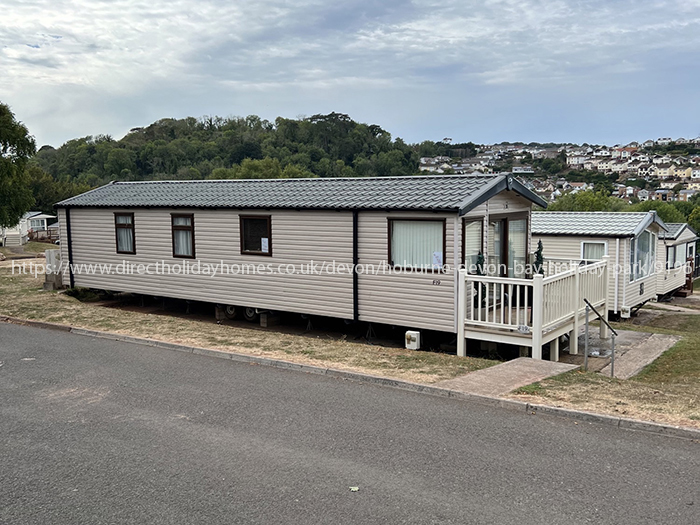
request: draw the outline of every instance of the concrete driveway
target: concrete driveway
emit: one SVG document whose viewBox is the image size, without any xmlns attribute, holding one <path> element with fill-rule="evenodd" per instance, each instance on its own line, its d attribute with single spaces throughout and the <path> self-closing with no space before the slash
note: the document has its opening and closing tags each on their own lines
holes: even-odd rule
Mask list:
<svg viewBox="0 0 700 525">
<path fill-rule="evenodd" d="M 130 523 L 302 523 L 428 523 L 541 524 L 546 523 L 697 524 L 700 507 L 700 445 L 690 441 L 496 409 L 377 386 L 45 330 L 2 324 L 0 328 L 0 524 Z"/>
</svg>

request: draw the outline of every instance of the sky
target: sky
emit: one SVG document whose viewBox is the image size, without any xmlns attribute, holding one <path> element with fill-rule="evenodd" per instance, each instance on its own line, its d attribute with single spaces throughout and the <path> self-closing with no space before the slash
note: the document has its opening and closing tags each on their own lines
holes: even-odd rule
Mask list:
<svg viewBox="0 0 700 525">
<path fill-rule="evenodd" d="M 0 102 L 10 105 L 18 120 L 24 122 L 40 144 L 57 146 L 72 138 L 101 134 L 121 138 L 130 128 L 147 125 L 161 118 L 211 115 L 295 118 L 334 111 L 349 114 L 354 120 L 377 125 L 410 143 L 451 137 L 455 142 L 539 141 L 614 144 L 659 137 L 694 138 L 700 135 L 700 0 L 481 0 L 358 0 L 330 1 L 308 0 L 151 0 L 147 2 L 132 0 L 0 0 Z"/>
</svg>

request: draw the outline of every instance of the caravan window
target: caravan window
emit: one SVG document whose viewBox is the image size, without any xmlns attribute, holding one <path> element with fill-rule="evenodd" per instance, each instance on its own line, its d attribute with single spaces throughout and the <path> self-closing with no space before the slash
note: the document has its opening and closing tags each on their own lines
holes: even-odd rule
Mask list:
<svg viewBox="0 0 700 525">
<path fill-rule="evenodd" d="M 172 224 L 173 257 L 184 258 L 195 258 L 194 233 L 194 216 L 190 214 L 174 214 L 171 216 Z"/>
<path fill-rule="evenodd" d="M 134 215 L 133 213 L 115 213 L 115 225 L 116 247 L 116 252 L 120 254 L 135 254 Z"/>
<path fill-rule="evenodd" d="M 666 268 L 669 269 L 673 269 L 675 265 L 676 259 L 676 247 L 674 246 L 668 246 L 666 250 L 667 250 L 667 261 Z"/>
<path fill-rule="evenodd" d="M 445 234 L 445 221 L 429 219 L 424 220 L 418 219 L 409 220 L 390 219 L 388 223 L 389 237 L 389 260 L 391 266 L 408 269 L 441 269 L 446 262 L 444 258 L 446 241 Z"/>
<path fill-rule="evenodd" d="M 266 255 L 271 257 L 272 253 L 271 226 L 271 216 L 240 216 L 240 230 L 241 254 Z"/>
<path fill-rule="evenodd" d="M 582 260 L 587 261 L 601 260 L 606 254 L 606 244 L 602 242 L 582 242 Z"/>
</svg>

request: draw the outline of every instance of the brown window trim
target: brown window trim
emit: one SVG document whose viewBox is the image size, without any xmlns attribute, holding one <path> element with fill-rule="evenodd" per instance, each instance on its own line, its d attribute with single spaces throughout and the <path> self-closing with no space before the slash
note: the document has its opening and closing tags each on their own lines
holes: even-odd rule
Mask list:
<svg viewBox="0 0 700 525">
<path fill-rule="evenodd" d="M 171 214 L 172 251 L 172 257 L 177 258 L 194 259 L 196 258 L 195 245 L 195 227 L 194 214 Z M 180 230 L 191 231 L 191 241 L 192 255 L 177 255 L 175 252 L 175 230 Z M 191 218 L 191 226 L 174 225 L 174 218 Z"/>
<path fill-rule="evenodd" d="M 447 241 L 446 222 L 447 222 L 446 218 L 410 218 L 394 217 L 392 218 L 387 218 L 388 225 L 387 226 L 387 254 L 388 258 L 387 261 L 390 267 L 400 271 L 409 271 L 431 273 L 444 273 L 443 269 L 427 268 L 406 268 L 394 265 L 391 250 L 393 227 L 393 221 L 420 221 L 441 222 L 443 227 L 443 241 L 442 245 L 443 261 L 443 268 L 446 266 L 446 247 Z"/>
<path fill-rule="evenodd" d="M 117 254 L 127 254 L 136 255 L 135 234 L 134 213 L 128 212 L 114 212 L 115 230 L 115 246 Z M 133 251 L 119 251 L 118 230 L 120 229 L 130 229 L 132 233 L 132 241 Z M 130 216 L 131 220 L 131 224 L 123 224 L 117 223 L 117 216 Z"/>
<path fill-rule="evenodd" d="M 476 222 L 481 224 L 481 232 L 480 253 L 485 257 L 485 252 L 484 248 L 485 242 L 485 234 L 484 217 L 468 219 L 466 218 L 462 220 L 462 228 L 461 263 L 464 268 L 466 264 L 466 224 Z"/>
<path fill-rule="evenodd" d="M 269 256 L 271 257 L 273 253 L 272 238 L 272 229 L 271 225 L 272 219 L 272 215 L 239 215 L 239 226 L 240 254 L 243 255 Z M 248 250 L 244 250 L 244 221 L 247 219 L 267 219 L 268 252 Z"/>
</svg>

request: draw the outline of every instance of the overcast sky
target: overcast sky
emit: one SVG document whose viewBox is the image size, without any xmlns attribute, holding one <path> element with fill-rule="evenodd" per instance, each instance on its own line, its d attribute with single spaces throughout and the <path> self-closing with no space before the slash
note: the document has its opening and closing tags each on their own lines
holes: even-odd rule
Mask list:
<svg viewBox="0 0 700 525">
<path fill-rule="evenodd" d="M 132 127 L 146 125 L 160 118 L 211 115 L 229 116 L 294 117 L 334 111 L 348 114 L 357 121 L 374 123 L 409 142 L 452 137 L 455 141 L 498 142 L 505 140 L 618 143 L 664 136 L 693 138 L 700 135 L 700 0 L 665 1 L 591 0 L 431 0 L 355 0 L 333 1 L 307 0 L 151 0 L 147 2 L 132 0 L 0 0 L 0 101 L 7 103 L 41 143 L 57 146 L 71 138 L 104 133 L 120 138 Z"/>
</svg>

